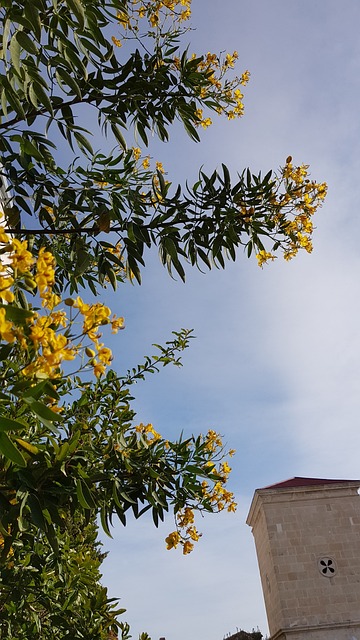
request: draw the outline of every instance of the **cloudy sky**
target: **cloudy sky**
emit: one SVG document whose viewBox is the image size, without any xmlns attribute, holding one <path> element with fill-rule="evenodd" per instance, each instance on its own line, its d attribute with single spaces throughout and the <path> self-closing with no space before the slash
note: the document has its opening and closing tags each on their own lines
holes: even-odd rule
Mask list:
<svg viewBox="0 0 360 640">
<path fill-rule="evenodd" d="M 187 433 L 206 432 L 210 427 L 219 430 L 230 447 L 236 448 L 231 484 L 239 502 L 238 513 L 210 516 L 197 524 L 204 535 L 190 556 L 165 549 L 164 538 L 174 527 L 171 519 L 157 531 L 146 518 L 127 527 L 115 526 L 113 540 L 103 540 L 110 553 L 104 565 L 104 582 L 126 608 L 134 639 L 145 629 L 154 640 L 219 640 L 239 628 L 268 631 L 252 535 L 245 522 L 254 490 L 296 475 L 332 478 L 359 478 L 360 352 L 359 324 L 360 222 L 359 200 L 360 142 L 359 132 L 360 4 L 357 0 L 316 2 L 308 0 L 193 0 L 193 25 L 197 29 L 188 36 L 191 52 L 239 51 L 239 73 L 249 68 L 252 78 L 245 92 L 245 118 L 231 122 L 214 118 L 214 125 L 204 132 L 202 143 L 196 146 L 177 128 L 169 144 L 158 147 L 158 155 L 174 180 L 187 174 L 192 180 L 201 164 L 209 171 L 224 162 L 235 173 L 250 165 L 254 172 L 278 168 L 291 153 L 295 163 L 310 164 L 313 179 L 329 182 L 329 197 L 317 215 L 313 254 L 303 254 L 288 264 L 280 258 L 263 269 L 240 253 L 236 264 L 228 264 L 225 270 L 203 274 L 188 269 L 186 285 L 170 279 L 155 257 L 150 255 L 142 286 L 123 287 L 112 301 L 113 312 L 125 315 L 127 328 L 116 341 L 116 366 L 120 371 L 140 361 L 154 342 L 165 342 L 176 328 L 193 328 L 197 337 L 183 357 L 183 369 L 168 369 L 134 388 L 139 421 L 150 422 L 166 437 L 175 437 L 182 429 Z"/>
</svg>

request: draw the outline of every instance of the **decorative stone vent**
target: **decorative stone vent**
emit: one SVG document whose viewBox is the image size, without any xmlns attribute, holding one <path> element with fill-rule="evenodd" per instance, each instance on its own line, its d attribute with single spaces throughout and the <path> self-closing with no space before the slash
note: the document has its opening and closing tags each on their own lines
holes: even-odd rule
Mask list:
<svg viewBox="0 0 360 640">
<path fill-rule="evenodd" d="M 337 570 L 336 564 L 334 559 L 328 556 L 324 556 L 318 559 L 318 568 L 321 574 L 324 576 L 329 578 L 334 576 L 336 574 Z"/>
</svg>

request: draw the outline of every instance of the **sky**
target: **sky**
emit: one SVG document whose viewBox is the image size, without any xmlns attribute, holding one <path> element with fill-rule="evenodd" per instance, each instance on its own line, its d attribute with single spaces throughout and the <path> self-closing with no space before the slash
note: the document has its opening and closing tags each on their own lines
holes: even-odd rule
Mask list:
<svg viewBox="0 0 360 640">
<path fill-rule="evenodd" d="M 313 179 L 327 182 L 330 190 L 323 208 L 316 213 L 313 254 L 302 254 L 289 263 L 280 258 L 262 269 L 240 252 L 236 263 L 204 274 L 188 268 L 186 284 L 170 279 L 155 255 L 149 255 L 142 286 L 123 286 L 111 300 L 112 311 L 126 317 L 126 330 L 117 336 L 115 365 L 120 371 L 138 363 L 144 354 L 152 353 L 152 342 L 164 343 L 179 327 L 193 328 L 196 338 L 183 356 L 183 369 L 168 368 L 133 387 L 138 421 L 152 424 L 165 438 L 217 429 L 231 448 L 236 449 L 230 483 L 238 503 L 237 514 L 210 515 L 196 523 L 203 535 L 192 554 L 184 558 L 178 550 L 166 551 L 164 538 L 174 528 L 171 518 L 157 530 L 146 517 L 123 528 L 119 523 L 113 530 L 113 539 L 103 538 L 104 548 L 110 552 L 103 566 L 103 580 L 112 595 L 120 598 L 135 639 L 145 629 L 153 640 L 221 640 L 238 629 L 268 631 L 252 533 L 245 521 L 255 489 L 295 476 L 359 479 L 360 351 L 359 322 L 360 222 L 359 199 L 360 151 L 359 121 L 360 7 L 358 0 L 315 2 L 308 0 L 193 0 L 193 31 L 187 37 L 192 52 L 239 51 L 238 72 L 249 69 L 252 77 L 245 91 L 245 117 L 235 121 L 214 118 L 214 125 L 204 132 L 201 143 L 196 145 L 176 126 L 169 144 L 157 147 L 158 158 L 174 180 L 188 176 L 191 183 L 201 165 L 210 171 L 225 162 L 234 174 L 248 166 L 255 172 L 279 168 L 291 154 L 296 164 L 309 163 Z"/>
</svg>

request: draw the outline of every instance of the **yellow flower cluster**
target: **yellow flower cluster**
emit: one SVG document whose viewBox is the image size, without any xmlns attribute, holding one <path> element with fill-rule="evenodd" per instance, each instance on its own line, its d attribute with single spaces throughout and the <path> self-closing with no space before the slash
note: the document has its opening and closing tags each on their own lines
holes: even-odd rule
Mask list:
<svg viewBox="0 0 360 640">
<path fill-rule="evenodd" d="M 203 114 L 203 110 L 199 108 L 195 111 L 195 115 L 198 120 L 195 124 L 200 125 L 205 129 L 212 125 L 212 121 L 209 117 L 204 119 Z"/>
<path fill-rule="evenodd" d="M 180 542 L 183 547 L 183 554 L 186 555 L 192 551 L 194 547 L 193 542 L 197 542 L 200 538 L 202 534 L 200 534 L 194 525 L 194 514 L 193 510 L 189 507 L 185 507 L 185 509 L 177 513 L 176 519 L 177 521 L 177 525 L 182 532 L 180 535 L 181 539 Z"/>
<path fill-rule="evenodd" d="M 191 0 L 154 0 L 150 1 L 140 0 L 132 0 L 127 3 L 127 8 L 117 12 L 117 19 L 119 24 L 125 32 L 125 39 L 127 38 L 126 33 L 128 31 L 138 34 L 140 26 L 139 22 L 146 18 L 150 29 L 156 29 L 160 30 L 165 21 L 170 20 L 174 23 L 181 23 L 188 20 L 191 16 Z M 118 47 L 122 45 L 121 41 L 113 36 L 111 41 Z"/>
<path fill-rule="evenodd" d="M 207 504 L 207 510 L 211 504 L 211 511 L 218 512 L 227 509 L 228 512 L 234 512 L 237 506 L 234 500 L 234 494 L 226 489 L 226 485 L 231 469 L 228 463 L 225 461 L 219 463 L 217 469 L 214 461 L 219 454 L 221 455 L 224 449 L 221 436 L 214 430 L 210 429 L 203 439 L 202 447 L 211 457 L 204 465 L 204 471 L 213 475 L 215 479 L 210 487 L 209 481 L 205 480 L 201 483 L 199 499 L 200 502 Z M 195 519 L 194 508 L 187 505 L 177 513 L 175 518 L 176 530 L 170 533 L 165 540 L 168 550 L 175 548 L 181 544 L 184 556 L 188 554 L 194 549 L 194 543 L 200 539 L 201 535 L 195 526 Z M 230 450 L 228 455 L 233 456 L 236 451 Z"/>
<path fill-rule="evenodd" d="M 60 312 L 51 313 L 46 316 L 41 316 L 34 311 L 26 337 L 31 341 L 32 346 L 37 354 L 35 359 L 22 370 L 25 376 L 35 376 L 39 378 L 55 377 L 59 375 L 59 369 L 63 361 L 69 361 L 75 358 L 78 350 L 68 339 L 64 334 L 58 332 L 59 326 L 66 326 L 65 314 Z"/>
<path fill-rule="evenodd" d="M 156 169 L 154 173 L 144 176 L 144 180 L 148 182 L 149 192 L 142 192 L 142 197 L 146 200 L 149 196 L 149 203 L 156 207 L 163 198 L 160 189 L 160 183 L 158 173 L 165 174 L 165 170 L 162 162 L 156 161 L 155 165 Z M 148 172 L 151 166 L 151 157 L 148 155 L 141 160 L 141 168 Z M 138 163 L 142 156 L 142 150 L 138 147 L 132 147 L 132 153 L 135 163 Z M 133 172 L 137 173 L 140 168 L 136 165 Z M 165 185 L 169 185 L 169 181 L 165 180 Z"/>
<path fill-rule="evenodd" d="M 214 452 L 223 447 L 223 444 L 221 436 L 216 432 L 214 430 L 210 429 L 205 437 L 205 448 L 209 451 Z"/>
<path fill-rule="evenodd" d="M 225 486 L 232 468 L 226 462 L 220 463 L 218 470 L 214 468 L 213 473 L 219 478 L 210 489 L 209 484 L 205 479 L 202 483 L 203 496 L 215 507 L 217 511 L 221 511 L 225 509 L 229 512 L 235 512 L 237 504 L 234 500 L 234 494 L 227 490 Z"/>
<path fill-rule="evenodd" d="M 236 77 L 231 81 L 224 81 L 224 77 L 228 70 L 233 68 L 238 57 L 238 52 L 234 51 L 231 55 L 230 53 L 225 54 L 225 58 L 221 59 L 217 54 L 209 52 L 198 62 L 198 71 L 202 72 L 207 81 L 205 86 L 202 84 L 198 89 L 198 97 L 202 100 L 210 95 L 217 100 L 218 106 L 216 109 L 219 114 L 226 114 L 229 120 L 237 117 L 241 117 L 244 113 L 243 94 L 239 87 L 247 84 L 250 78 L 250 71 L 244 71 L 240 78 Z M 204 119 L 200 108 L 196 114 L 197 116 L 200 111 L 200 124 L 205 128 L 211 124 L 211 119 Z M 180 63 L 179 59 L 174 59 L 175 68 L 178 68 Z M 192 59 L 196 59 L 196 55 L 192 54 Z"/>
<path fill-rule="evenodd" d="M 193 550 L 194 546 L 193 542 L 190 540 L 198 541 L 201 536 L 197 531 L 195 527 L 187 527 L 186 531 L 187 539 L 183 539 L 185 538 L 177 530 L 172 532 L 167 536 L 165 540 L 168 550 L 175 548 L 180 544 L 182 547 L 184 555 L 188 555 Z"/>
<path fill-rule="evenodd" d="M 112 316 L 110 309 L 101 303 L 89 305 L 84 303 L 79 296 L 76 301 L 68 298 L 64 301 L 67 306 L 77 308 L 83 317 L 82 330 L 78 339 L 88 337 L 96 348 L 96 352 L 81 344 L 75 344 L 71 332 L 74 322 L 63 310 L 54 310 L 63 300 L 52 291 L 55 281 L 55 261 L 52 253 L 43 248 L 40 249 L 36 262 L 28 247 L 27 242 L 10 238 L 0 227 L 0 247 L 1 255 L 6 257 L 3 261 L 3 271 L 0 277 L 0 299 L 10 305 L 15 305 L 15 296 L 12 289 L 16 283 L 22 281 L 27 288 L 38 294 L 46 311 L 45 316 L 33 310 L 22 325 L 18 325 L 8 318 L 5 307 L 0 308 L 0 339 L 9 343 L 18 343 L 24 355 L 23 375 L 37 378 L 58 377 L 62 375 L 61 366 L 64 361 L 74 360 L 77 355 L 83 351 L 88 355 L 95 376 L 102 376 L 112 359 L 112 351 L 99 341 L 102 335 L 99 331 L 101 326 L 110 324 L 113 334 L 124 327 L 124 318 Z"/>
<path fill-rule="evenodd" d="M 110 318 L 111 314 L 111 310 L 106 306 L 101 303 L 88 304 L 83 302 L 83 300 L 78 296 L 73 305 L 74 308 L 77 308 L 83 317 L 82 334 L 91 340 L 96 350 L 96 353 L 88 348 L 88 353 L 91 359 L 91 363 L 95 376 L 98 377 L 105 373 L 106 368 L 111 362 L 113 357 L 110 349 L 104 346 L 100 339 L 102 335 L 99 331 L 100 327 L 111 323 L 112 333 L 117 333 L 118 330 L 124 328 L 124 318 L 114 316 Z"/>
<path fill-rule="evenodd" d="M 258 265 L 261 267 L 265 264 L 270 260 L 274 261 L 275 257 L 275 256 L 269 252 L 265 251 L 266 250 L 262 250 L 256 254 L 257 262 L 258 260 Z"/>
<path fill-rule="evenodd" d="M 141 423 L 135 427 L 135 431 L 143 436 L 148 443 L 152 443 L 157 441 L 161 439 L 161 435 L 154 429 L 152 424 L 150 423 L 146 425 L 142 423 Z"/>
<path fill-rule="evenodd" d="M 309 254 L 312 250 L 313 215 L 322 204 L 327 194 L 327 183 L 318 183 L 309 179 L 308 165 L 303 164 L 299 166 L 293 166 L 291 155 L 289 156 L 279 178 L 277 179 L 274 189 L 274 194 L 270 202 L 270 211 L 273 228 L 272 236 L 275 240 L 277 232 L 282 236 L 280 242 L 285 260 L 289 260 L 296 256 L 300 249 L 305 249 Z M 264 249 L 256 255 L 260 268 L 270 260 L 274 260 L 274 255 Z M 246 207 L 242 206 L 240 210 L 242 215 L 246 214 Z"/>
</svg>

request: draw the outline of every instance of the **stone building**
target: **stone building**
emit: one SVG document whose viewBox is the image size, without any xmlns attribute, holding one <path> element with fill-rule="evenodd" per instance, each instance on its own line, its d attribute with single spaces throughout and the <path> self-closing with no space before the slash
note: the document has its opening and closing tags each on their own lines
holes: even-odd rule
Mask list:
<svg viewBox="0 0 360 640">
<path fill-rule="evenodd" d="M 252 527 L 258 559 L 271 640 L 360 640 L 360 497 L 359 493 L 360 481 L 352 480 L 333 480 L 296 477 L 255 491 L 246 524 Z"/>
</svg>

